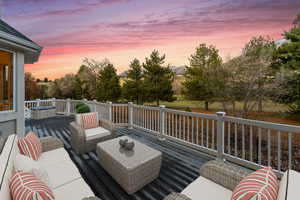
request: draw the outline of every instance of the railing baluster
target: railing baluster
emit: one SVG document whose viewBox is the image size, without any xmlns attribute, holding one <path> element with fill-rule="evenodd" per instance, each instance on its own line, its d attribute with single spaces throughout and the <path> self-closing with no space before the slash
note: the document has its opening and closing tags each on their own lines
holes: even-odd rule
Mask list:
<svg viewBox="0 0 300 200">
<path fill-rule="evenodd" d="M 258 143 L 259 141 L 258 148 L 258 162 L 260 166 L 261 164 L 261 158 L 262 160 L 261 151 L 261 146 L 262 134 L 262 130 L 259 126 L 259 137 L 258 141 L 259 139 Z"/>
<path fill-rule="evenodd" d="M 175 114 L 175 130 L 176 138 L 178 138 L 178 122 L 177 124 L 178 118 L 178 116 L 179 115 Z"/>
<path fill-rule="evenodd" d="M 238 154 L 237 141 L 237 123 L 235 123 L 235 155 L 237 158 Z"/>
<path fill-rule="evenodd" d="M 250 126 L 250 161 L 253 162 L 253 128 L 254 127 Z"/>
<path fill-rule="evenodd" d="M 196 144 L 200 145 L 199 144 L 199 118 L 196 118 Z"/>
<path fill-rule="evenodd" d="M 192 128 L 191 126 L 192 130 L 192 138 L 191 142 L 194 143 L 194 118 L 193 117 L 191 118 L 192 122 Z"/>
<path fill-rule="evenodd" d="M 201 146 L 204 146 L 204 121 L 202 117 L 201 120 Z"/>
<path fill-rule="evenodd" d="M 187 136 L 186 140 L 189 141 L 190 141 L 190 118 L 191 117 L 187 116 Z"/>
<path fill-rule="evenodd" d="M 288 168 L 291 169 L 292 169 L 292 134 L 290 131 L 288 134 Z"/>
<path fill-rule="evenodd" d="M 212 149 L 215 149 L 215 129 L 214 120 L 210 120 L 212 121 Z"/>
<path fill-rule="evenodd" d="M 185 123 L 186 125 L 185 120 L 186 116 L 184 114 L 183 117 L 183 139 L 186 140 L 186 126 Z"/>
<path fill-rule="evenodd" d="M 207 118 L 206 123 L 206 146 L 208 149 L 209 141 L 209 121 Z"/>
<path fill-rule="evenodd" d="M 277 136 L 277 159 L 278 171 L 281 171 L 281 133 L 282 132 L 278 131 Z"/>
<path fill-rule="evenodd" d="M 231 137 L 230 139 L 231 135 L 231 131 L 230 128 L 231 122 L 226 123 L 228 124 L 228 154 L 231 154 L 231 143 L 230 145 L 231 141 Z"/>
<path fill-rule="evenodd" d="M 268 166 L 271 166 L 271 131 L 269 128 L 267 133 L 268 141 Z"/>
<path fill-rule="evenodd" d="M 242 158 L 245 159 L 245 126 L 243 123 L 242 128 Z"/>
</svg>

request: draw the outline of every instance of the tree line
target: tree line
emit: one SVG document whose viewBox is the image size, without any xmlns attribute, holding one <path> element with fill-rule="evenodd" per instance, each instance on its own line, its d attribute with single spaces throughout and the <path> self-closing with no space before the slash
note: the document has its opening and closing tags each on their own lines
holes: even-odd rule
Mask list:
<svg viewBox="0 0 300 200">
<path fill-rule="evenodd" d="M 293 22 L 293 27 L 287 32 L 283 33 L 285 41 L 280 44 L 276 44 L 269 36 L 262 36 L 254 37 L 243 47 L 241 55 L 223 60 L 219 54 L 219 50 L 214 45 L 200 44 L 189 58 L 189 65 L 186 66 L 185 79 L 182 85 L 182 93 L 186 99 L 203 101 L 207 110 L 212 102 L 221 102 L 224 111 L 234 113 L 238 115 L 246 116 L 256 108 L 262 112 L 264 100 L 270 100 L 288 105 L 291 113 L 300 114 L 300 13 Z M 85 99 L 96 99 L 99 101 L 111 101 L 115 102 L 126 101 L 130 101 L 140 104 L 147 102 L 156 102 L 157 106 L 162 101 L 172 101 L 176 100 L 172 86 L 175 75 L 167 64 L 165 55 L 161 55 L 156 49 L 142 62 L 137 59 L 132 60 L 130 64 L 130 68 L 126 73 L 127 77 L 122 84 L 115 68 L 111 62 L 106 59 L 100 62 L 92 59 L 84 59 L 82 65 L 76 74 L 67 74 L 62 78 L 54 80 L 49 87 L 46 94 L 51 97 L 62 98 Z M 243 108 L 241 113 L 236 110 L 236 102 L 242 102 Z"/>
</svg>

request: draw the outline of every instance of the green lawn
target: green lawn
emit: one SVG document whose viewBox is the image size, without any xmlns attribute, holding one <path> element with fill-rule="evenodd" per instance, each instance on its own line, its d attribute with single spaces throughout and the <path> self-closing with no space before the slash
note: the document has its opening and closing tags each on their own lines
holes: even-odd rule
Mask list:
<svg viewBox="0 0 300 200">
<path fill-rule="evenodd" d="M 182 96 L 177 96 L 177 100 L 173 102 L 169 102 L 161 101 L 160 104 L 170 108 L 184 109 L 188 107 L 192 109 L 204 109 L 204 103 L 200 101 L 185 100 Z M 272 101 L 265 101 L 263 104 L 263 111 L 266 112 L 274 112 L 278 113 L 279 112 L 283 112 L 287 111 L 287 106 L 285 105 L 279 104 Z M 219 102 L 214 102 L 209 105 L 209 110 L 216 111 L 222 111 L 223 109 L 222 104 Z M 236 109 L 238 110 L 242 110 L 243 104 L 242 102 L 237 102 L 236 105 Z M 146 105 L 156 105 L 154 102 L 152 103 L 146 103 Z"/>
</svg>

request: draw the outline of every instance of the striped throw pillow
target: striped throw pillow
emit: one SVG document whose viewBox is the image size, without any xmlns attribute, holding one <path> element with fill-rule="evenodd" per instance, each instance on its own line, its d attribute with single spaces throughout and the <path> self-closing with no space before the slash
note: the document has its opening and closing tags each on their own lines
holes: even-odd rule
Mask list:
<svg viewBox="0 0 300 200">
<path fill-rule="evenodd" d="M 257 170 L 241 180 L 241 181 L 236 187 L 233 192 L 231 199 L 232 200 L 258 200 L 256 199 L 263 200 L 277 200 L 277 197 L 279 188 L 279 184 L 277 178 L 271 167 L 268 168 L 265 168 Z"/>
<path fill-rule="evenodd" d="M 55 199 L 53 193 L 49 188 L 49 187 L 42 182 L 29 172 L 15 171 L 12 176 L 10 183 L 10 187 L 11 195 L 13 200 L 53 200 Z"/>
<path fill-rule="evenodd" d="M 94 113 L 82 114 L 82 125 L 83 129 L 87 129 L 96 128 L 98 127 L 98 119 L 97 114 L 95 111 Z"/>
<path fill-rule="evenodd" d="M 42 153 L 42 145 L 39 139 L 33 132 L 29 132 L 24 138 L 20 138 L 18 141 L 18 148 L 19 146 L 20 153 L 33 159 L 34 160 L 38 160 L 38 159 Z"/>
</svg>

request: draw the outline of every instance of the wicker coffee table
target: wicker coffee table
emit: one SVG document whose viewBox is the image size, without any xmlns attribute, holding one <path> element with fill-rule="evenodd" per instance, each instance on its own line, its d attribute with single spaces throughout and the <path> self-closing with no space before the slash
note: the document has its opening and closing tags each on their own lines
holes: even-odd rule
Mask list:
<svg viewBox="0 0 300 200">
<path fill-rule="evenodd" d="M 132 194 L 151 182 L 158 177 L 161 166 L 162 157 L 162 153 L 141 143 L 126 136 L 121 137 L 110 140 L 104 142 L 98 143 L 97 148 L 97 153 L 99 160 L 100 165 L 115 179 L 128 194 Z M 127 139 L 135 142 L 135 146 L 132 151 L 128 151 L 120 147 L 119 142 L 120 139 Z"/>
</svg>

